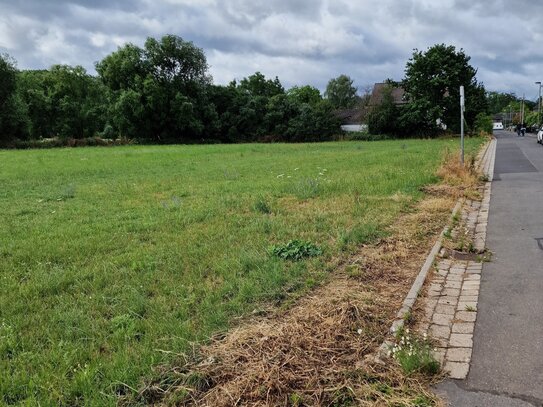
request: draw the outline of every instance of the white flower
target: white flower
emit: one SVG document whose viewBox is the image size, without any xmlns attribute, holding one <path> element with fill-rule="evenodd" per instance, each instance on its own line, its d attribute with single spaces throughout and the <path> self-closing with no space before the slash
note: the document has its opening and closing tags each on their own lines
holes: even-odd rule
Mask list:
<svg viewBox="0 0 543 407">
<path fill-rule="evenodd" d="M 284 176 L 284 174 L 280 174 L 276 177 L 279 178 L 280 178 Z"/>
<path fill-rule="evenodd" d="M 359 328 L 357 331 L 358 334 L 361 335 L 363 331 L 363 330 Z"/>
<path fill-rule="evenodd" d="M 300 170 L 299 169 L 299 168 L 295 168 L 294 171 Z"/>
</svg>

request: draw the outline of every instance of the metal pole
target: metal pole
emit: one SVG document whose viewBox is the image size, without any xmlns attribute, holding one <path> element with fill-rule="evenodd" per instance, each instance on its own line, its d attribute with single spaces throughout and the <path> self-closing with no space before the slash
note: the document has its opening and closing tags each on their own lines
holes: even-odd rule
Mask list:
<svg viewBox="0 0 543 407">
<path fill-rule="evenodd" d="M 542 82 L 540 81 L 536 82 L 535 83 L 539 85 L 539 90 L 538 107 L 538 131 L 541 124 L 541 96 Z"/>
<path fill-rule="evenodd" d="M 460 86 L 460 96 L 461 118 L 461 154 L 460 161 L 463 166 L 464 164 L 464 111 L 465 101 L 464 90 L 464 86 Z"/>
<path fill-rule="evenodd" d="M 523 94 L 521 108 L 521 127 L 524 123 L 524 113 L 525 105 L 524 107 L 525 94 Z"/>
</svg>

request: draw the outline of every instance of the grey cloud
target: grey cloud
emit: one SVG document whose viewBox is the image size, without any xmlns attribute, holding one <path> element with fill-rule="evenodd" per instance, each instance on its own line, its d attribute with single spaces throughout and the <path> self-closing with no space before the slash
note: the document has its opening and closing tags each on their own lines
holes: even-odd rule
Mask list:
<svg viewBox="0 0 543 407">
<path fill-rule="evenodd" d="M 13 2 L 0 0 L 0 52 L 7 52 L 19 61 L 19 68 L 43 68 L 55 63 L 81 64 L 92 72 L 94 63 L 127 41 L 142 45 L 147 36 L 158 37 L 167 33 L 177 34 L 206 50 L 214 77 L 221 83 L 250 74 L 257 70 L 271 76 L 277 75 L 287 85 L 309 83 L 323 89 L 329 79 L 342 73 L 350 74 L 360 87 L 390 77 L 400 80 L 407 60 L 415 47 L 422 50 L 436 43 L 448 43 L 464 49 L 478 69 L 478 77 L 488 88 L 530 93 L 535 76 L 543 72 L 543 56 L 539 49 L 543 39 L 543 28 L 539 16 L 543 15 L 543 3 L 526 0 L 517 0 L 513 6 L 504 0 L 445 0 L 438 2 L 430 0 L 284 0 L 255 1 L 247 0 L 134 0 L 58 0 Z"/>
</svg>

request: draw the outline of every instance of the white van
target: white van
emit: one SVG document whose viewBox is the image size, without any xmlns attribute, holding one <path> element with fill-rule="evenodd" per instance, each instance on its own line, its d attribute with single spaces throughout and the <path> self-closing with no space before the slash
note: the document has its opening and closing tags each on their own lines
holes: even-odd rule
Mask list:
<svg viewBox="0 0 543 407">
<path fill-rule="evenodd" d="M 499 122 L 494 122 L 493 125 L 493 130 L 503 130 L 504 128 L 503 123 Z"/>
</svg>

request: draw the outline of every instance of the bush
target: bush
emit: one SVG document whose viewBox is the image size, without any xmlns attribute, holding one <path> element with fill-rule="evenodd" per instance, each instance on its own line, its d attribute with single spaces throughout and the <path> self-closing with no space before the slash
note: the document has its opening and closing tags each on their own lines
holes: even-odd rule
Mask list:
<svg viewBox="0 0 543 407">
<path fill-rule="evenodd" d="M 484 114 L 486 113 L 479 113 L 476 117 L 474 123 L 474 129 L 476 133 L 484 132 L 485 133 L 492 134 L 493 130 L 493 124 L 492 117 L 489 115 Z"/>
</svg>

